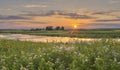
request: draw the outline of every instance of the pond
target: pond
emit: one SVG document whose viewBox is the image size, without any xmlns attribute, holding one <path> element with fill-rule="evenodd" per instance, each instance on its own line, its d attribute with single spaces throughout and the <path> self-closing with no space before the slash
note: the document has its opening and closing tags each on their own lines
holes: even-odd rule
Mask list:
<svg viewBox="0 0 120 70">
<path fill-rule="evenodd" d="M 87 41 L 85 42 L 94 41 L 98 41 L 102 39 L 90 38 L 78 38 L 64 37 L 58 37 L 44 36 L 38 36 L 32 35 L 18 34 L 2 34 L 1 33 L 0 38 L 7 39 L 11 39 L 23 41 L 27 41 L 38 42 L 61 42 L 65 43 L 70 42 L 76 42 Z M 120 39 L 113 39 L 119 41 L 120 41 Z"/>
</svg>

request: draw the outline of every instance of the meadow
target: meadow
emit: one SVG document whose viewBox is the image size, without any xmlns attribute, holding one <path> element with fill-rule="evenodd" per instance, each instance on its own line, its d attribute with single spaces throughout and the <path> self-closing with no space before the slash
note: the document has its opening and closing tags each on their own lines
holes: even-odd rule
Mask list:
<svg viewBox="0 0 120 70">
<path fill-rule="evenodd" d="M 105 40 L 89 42 L 83 42 L 77 43 L 79 42 L 71 43 L 53 43 L 55 42 L 50 43 L 32 42 L 28 41 L 10 40 L 0 39 L 0 70 L 120 70 L 120 43 L 116 41 L 110 40 Z"/>
<path fill-rule="evenodd" d="M 73 43 L 66 43 L 58 42 L 60 43 L 54 42 L 48 42 L 44 43 L 40 42 L 32 42 L 28 41 L 12 40 L 0 39 L 0 70 L 120 70 L 120 42 L 114 41 L 111 39 L 114 38 L 119 39 L 120 37 L 120 29 L 83 29 L 79 30 L 0 30 L 0 34 L 25 34 L 43 36 L 52 36 L 69 37 L 88 38 L 99 38 L 104 39 L 100 41 L 82 42 L 77 42 L 77 41 Z"/>
<path fill-rule="evenodd" d="M 120 29 L 82 29 L 76 30 L 72 29 L 74 30 L 0 30 L 0 33 L 4 34 L 3 33 L 7 34 L 5 33 L 16 34 L 27 34 L 31 35 L 46 36 L 53 36 L 68 37 L 72 37 L 87 38 L 120 38 Z"/>
</svg>

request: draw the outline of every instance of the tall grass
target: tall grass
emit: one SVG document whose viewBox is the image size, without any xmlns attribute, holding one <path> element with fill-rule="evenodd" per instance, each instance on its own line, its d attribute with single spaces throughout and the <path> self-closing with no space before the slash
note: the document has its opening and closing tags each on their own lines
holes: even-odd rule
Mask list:
<svg viewBox="0 0 120 70">
<path fill-rule="evenodd" d="M 40 43 L 21 41 L 8 40 L 0 39 L 0 70 L 120 70 L 120 43 L 110 40 L 104 40 L 100 41 L 92 42 L 68 43 Z"/>
</svg>

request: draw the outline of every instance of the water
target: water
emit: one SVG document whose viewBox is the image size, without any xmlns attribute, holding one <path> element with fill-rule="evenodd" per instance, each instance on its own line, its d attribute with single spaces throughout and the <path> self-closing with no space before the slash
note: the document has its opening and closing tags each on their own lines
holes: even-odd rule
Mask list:
<svg viewBox="0 0 120 70">
<path fill-rule="evenodd" d="M 17 40 L 26 41 L 39 42 L 61 42 L 65 43 L 70 42 L 74 42 L 78 41 L 76 42 L 87 41 L 85 42 L 93 41 L 97 41 L 102 39 L 88 38 L 78 38 L 64 37 L 58 37 L 44 36 L 38 36 L 32 35 L 18 34 L 2 34 L 1 33 L 0 38 L 7 39 L 12 39 Z M 114 40 L 120 41 L 120 39 L 116 39 Z"/>
</svg>

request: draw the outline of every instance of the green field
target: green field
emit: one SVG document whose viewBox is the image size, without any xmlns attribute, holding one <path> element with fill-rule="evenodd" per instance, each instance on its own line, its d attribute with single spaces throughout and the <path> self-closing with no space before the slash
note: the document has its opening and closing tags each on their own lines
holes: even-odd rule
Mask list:
<svg viewBox="0 0 120 70">
<path fill-rule="evenodd" d="M 5 33 L 20 34 L 27 34 L 34 35 L 49 36 L 57 36 L 68 37 L 72 37 L 87 38 L 120 38 L 120 29 L 82 29 L 80 30 L 50 30 L 52 31 L 48 30 L 32 30 L 34 31 L 28 30 L 0 30 L 0 35 L 1 33 Z"/>
<path fill-rule="evenodd" d="M 120 70 L 120 43 L 110 40 L 106 40 L 90 42 L 72 43 L 42 43 L 38 42 L 38 43 L 33 42 L 29 42 L 16 40 L 8 40 L 0 39 L 0 70 Z"/>
</svg>

